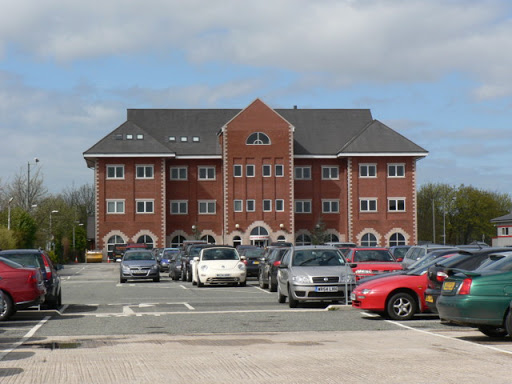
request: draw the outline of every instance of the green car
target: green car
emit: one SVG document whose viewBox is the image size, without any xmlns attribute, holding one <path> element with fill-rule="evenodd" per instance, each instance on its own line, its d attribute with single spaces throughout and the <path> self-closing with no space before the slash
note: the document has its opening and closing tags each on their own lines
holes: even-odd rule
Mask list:
<svg viewBox="0 0 512 384">
<path fill-rule="evenodd" d="M 481 332 L 490 337 L 504 337 L 512 333 L 512 315 L 510 309 L 512 298 L 512 252 L 504 252 L 490 256 L 489 260 L 476 270 L 472 271 L 453 270 L 449 273 L 456 273 L 444 281 L 439 298 L 436 305 L 441 319 L 459 324 L 478 328 Z"/>
</svg>

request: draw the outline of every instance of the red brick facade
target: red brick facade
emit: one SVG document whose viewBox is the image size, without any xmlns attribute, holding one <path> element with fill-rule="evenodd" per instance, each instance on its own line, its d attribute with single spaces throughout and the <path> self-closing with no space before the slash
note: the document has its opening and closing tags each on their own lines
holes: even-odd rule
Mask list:
<svg viewBox="0 0 512 384">
<path fill-rule="evenodd" d="M 106 252 L 108 244 L 140 241 L 143 236 L 156 247 L 175 246 L 184 240 L 206 238 L 217 243 L 233 244 L 266 243 L 281 240 L 296 242 L 309 241 L 317 223 L 322 223 L 325 234 L 333 240 L 388 246 L 396 242 L 411 244 L 416 242 L 416 208 L 415 177 L 417 156 L 399 155 L 362 154 L 357 156 L 295 156 L 294 151 L 294 126 L 258 99 L 220 127 L 217 136 L 222 153 L 217 155 L 173 156 L 138 156 L 134 154 L 94 157 L 96 188 L 96 244 Z M 269 143 L 246 145 L 249 135 L 260 132 L 269 139 Z M 123 167 L 123 177 L 109 178 L 106 173 L 108 167 Z M 152 167 L 152 176 L 141 178 L 136 176 L 136 167 Z M 376 170 L 376 175 L 361 176 L 360 164 Z M 405 170 L 405 174 L 390 175 L 389 166 Z M 295 176 L 295 168 L 312 174 L 302 178 Z M 207 173 L 206 179 L 200 179 L 199 171 Z M 151 212 L 136 212 L 142 208 Z"/>
</svg>

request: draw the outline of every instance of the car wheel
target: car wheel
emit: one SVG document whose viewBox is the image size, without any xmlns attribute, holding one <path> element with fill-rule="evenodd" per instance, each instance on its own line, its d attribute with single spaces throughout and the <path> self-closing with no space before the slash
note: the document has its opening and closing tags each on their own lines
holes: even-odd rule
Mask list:
<svg viewBox="0 0 512 384">
<path fill-rule="evenodd" d="M 57 308 L 60 308 L 62 305 L 62 294 L 60 290 L 57 298 Z"/>
<path fill-rule="evenodd" d="M 120 277 L 120 282 L 121 284 L 126 283 L 127 279 L 121 278 Z"/>
<path fill-rule="evenodd" d="M 484 334 L 489 337 L 498 338 L 502 338 L 506 337 L 508 333 L 506 329 L 502 327 L 501 327 L 483 325 L 479 327 L 478 326 L 478 330 Z"/>
<path fill-rule="evenodd" d="M 246 280 L 244 280 L 244 281 L 239 283 L 239 286 L 244 287 L 246 286 Z"/>
<path fill-rule="evenodd" d="M 269 285 L 269 291 L 272 292 L 276 292 L 277 290 L 277 283 L 273 281 L 272 276 L 270 273 L 268 277 Z"/>
<path fill-rule="evenodd" d="M 197 286 L 200 287 L 204 287 L 204 283 L 201 282 L 198 276 L 197 281 Z"/>
<path fill-rule="evenodd" d="M 16 312 L 14 306 L 13 302 L 9 296 L 5 293 L 3 293 L 3 310 L 0 314 L 0 321 L 4 321 L 8 319 L 10 317 Z"/>
<path fill-rule="evenodd" d="M 396 320 L 409 320 L 415 315 L 416 309 L 416 302 L 410 294 L 403 292 L 399 292 L 391 297 L 388 302 L 387 307 L 387 314 L 391 319 Z"/>
<path fill-rule="evenodd" d="M 50 309 L 58 309 L 59 307 L 59 301 L 60 291 L 59 294 L 55 297 L 50 300 L 47 304 L 47 307 Z"/>
<path fill-rule="evenodd" d="M 160 277 L 156 277 L 152 280 L 155 282 L 160 282 Z"/>
<path fill-rule="evenodd" d="M 192 275 L 191 271 L 187 270 L 187 281 L 190 282 L 192 281 Z"/>
<path fill-rule="evenodd" d="M 281 292 L 280 287 L 278 282 L 277 290 L 278 296 L 278 302 L 281 303 L 285 303 L 286 299 L 286 296 L 281 294 Z"/>
<path fill-rule="evenodd" d="M 259 286 L 261 289 L 265 289 L 268 288 L 268 283 L 265 283 L 263 280 L 263 273 L 259 273 Z"/>
<path fill-rule="evenodd" d="M 299 302 L 298 300 L 294 299 L 292 295 L 291 288 L 289 287 L 288 291 L 288 295 L 289 307 L 292 308 L 296 308 L 298 306 Z"/>
<path fill-rule="evenodd" d="M 512 310 L 509 310 L 509 311 L 506 317 L 505 324 L 507 330 L 508 336 L 512 338 Z"/>
</svg>

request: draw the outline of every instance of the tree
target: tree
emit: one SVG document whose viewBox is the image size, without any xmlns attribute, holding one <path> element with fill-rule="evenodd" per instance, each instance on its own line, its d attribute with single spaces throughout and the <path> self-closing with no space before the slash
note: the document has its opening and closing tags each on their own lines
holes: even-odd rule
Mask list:
<svg viewBox="0 0 512 384">
<path fill-rule="evenodd" d="M 12 249 L 16 248 L 16 240 L 14 236 L 13 230 L 9 230 L 5 227 L 0 227 L 0 250 L 8 249 Z"/>
<path fill-rule="evenodd" d="M 17 207 L 12 211 L 11 224 L 11 228 L 13 232 L 14 237 L 16 241 L 16 248 L 35 248 L 37 227 L 36 223 L 33 217 L 28 213 L 22 209 Z"/>
<path fill-rule="evenodd" d="M 22 169 L 15 175 L 13 181 L 6 186 L 6 197 L 14 197 L 13 201 L 15 205 L 24 209 L 29 212 L 33 205 L 37 203 L 46 196 L 48 190 L 44 186 L 44 182 L 40 167 L 36 167 L 35 171 L 30 175 Z"/>
<path fill-rule="evenodd" d="M 311 232 L 311 240 L 313 245 L 317 245 L 322 244 L 325 242 L 326 236 L 326 226 L 322 219 L 320 217 L 315 226 Z"/>
</svg>

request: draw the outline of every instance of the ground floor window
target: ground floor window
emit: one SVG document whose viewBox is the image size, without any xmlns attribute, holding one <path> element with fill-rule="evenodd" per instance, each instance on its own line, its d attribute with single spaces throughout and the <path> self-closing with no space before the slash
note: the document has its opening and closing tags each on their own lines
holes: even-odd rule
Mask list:
<svg viewBox="0 0 512 384">
<path fill-rule="evenodd" d="M 113 235 L 115 236 L 110 237 L 107 242 L 107 253 L 109 257 L 112 255 L 112 250 L 115 244 L 123 244 L 125 243 L 124 239 L 121 236 L 117 235 Z"/>
<path fill-rule="evenodd" d="M 370 247 L 377 246 L 377 240 L 376 236 L 371 233 L 366 233 L 368 234 L 363 235 L 361 241 L 361 246 L 366 247 Z"/>
<path fill-rule="evenodd" d="M 145 244 L 153 248 L 154 242 L 151 236 L 147 235 L 143 235 L 138 238 L 137 243 L 140 243 Z"/>
<path fill-rule="evenodd" d="M 207 242 L 209 244 L 215 244 L 215 240 L 213 236 L 209 235 L 206 235 L 202 237 L 201 236 L 201 240 L 203 240 Z"/>
<path fill-rule="evenodd" d="M 305 234 L 300 234 L 296 239 L 296 245 L 311 245 L 311 238 L 309 235 Z"/>
<path fill-rule="evenodd" d="M 171 241 L 171 245 L 169 246 L 176 248 L 180 248 L 183 244 L 183 243 L 186 239 L 182 236 L 174 236 Z"/>
<path fill-rule="evenodd" d="M 389 242 L 389 246 L 395 246 L 402 245 L 406 245 L 406 241 L 404 236 L 400 233 L 395 233 L 391 235 Z"/>
<path fill-rule="evenodd" d="M 241 240 L 240 236 L 235 236 L 233 239 L 233 247 L 237 247 L 237 246 L 242 244 L 242 240 Z"/>
<path fill-rule="evenodd" d="M 325 242 L 339 242 L 339 239 L 337 235 L 328 233 L 328 234 L 325 235 Z"/>
</svg>

